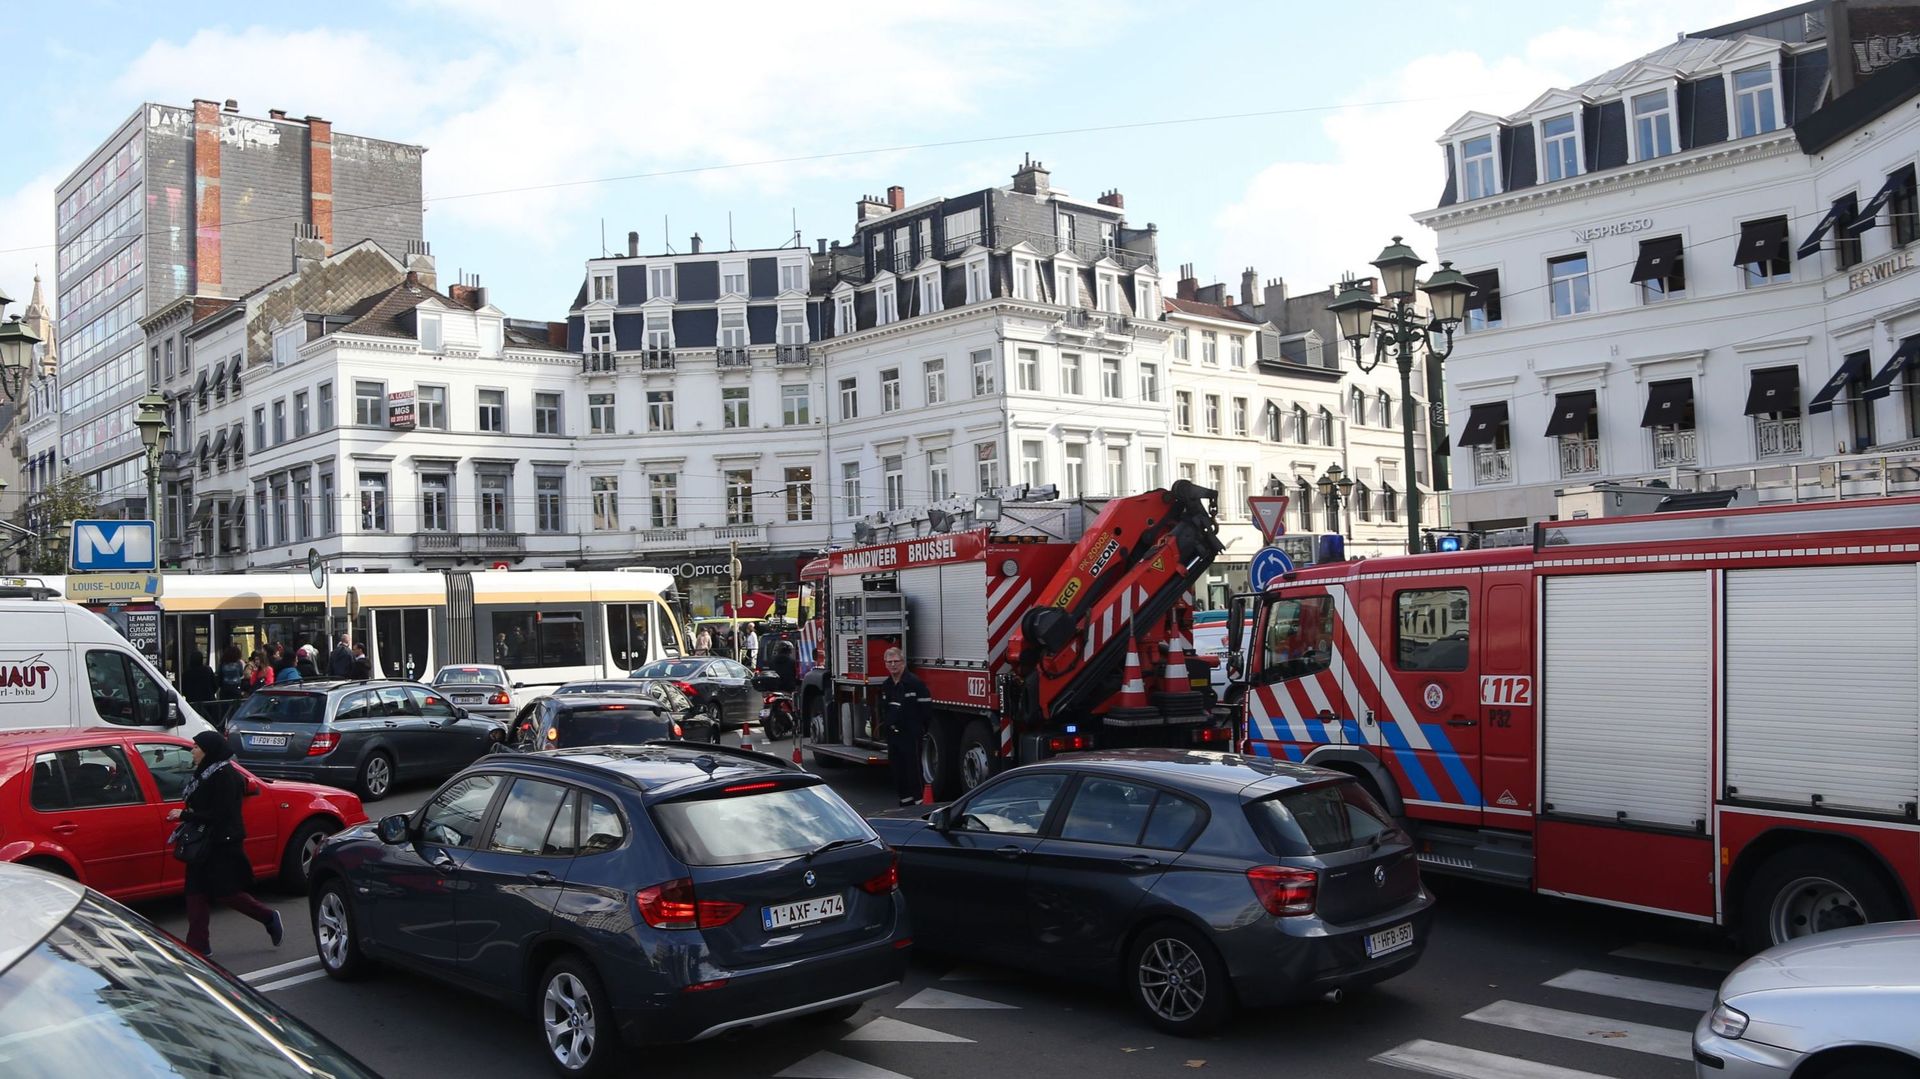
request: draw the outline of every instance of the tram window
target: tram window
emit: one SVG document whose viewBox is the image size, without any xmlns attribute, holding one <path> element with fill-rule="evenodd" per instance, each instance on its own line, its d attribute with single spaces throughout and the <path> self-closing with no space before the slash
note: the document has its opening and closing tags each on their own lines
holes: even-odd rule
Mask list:
<svg viewBox="0 0 1920 1079">
<path fill-rule="evenodd" d="M 492 647 L 494 661 L 510 669 L 536 667 L 586 666 L 586 625 L 579 611 L 495 611 L 490 618 L 495 638 Z"/>
<path fill-rule="evenodd" d="M 653 608 L 658 641 L 661 656 L 679 655 L 685 651 L 676 620 L 668 607 L 660 602 L 649 600 L 643 606 Z"/>
</svg>

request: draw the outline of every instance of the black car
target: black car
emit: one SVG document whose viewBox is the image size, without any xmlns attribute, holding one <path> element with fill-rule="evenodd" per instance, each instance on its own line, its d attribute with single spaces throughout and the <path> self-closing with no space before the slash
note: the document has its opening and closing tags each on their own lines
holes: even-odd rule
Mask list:
<svg viewBox="0 0 1920 1079">
<path fill-rule="evenodd" d="M 759 717 L 762 706 L 763 693 L 752 685 L 753 673 L 744 665 L 728 658 L 695 656 L 657 660 L 632 672 L 633 679 L 663 682 L 690 697 L 694 713 L 710 719 L 722 732 L 747 726 Z"/>
<path fill-rule="evenodd" d="M 412 682 L 388 681 L 305 680 L 259 689 L 240 706 L 224 728 L 240 762 L 261 777 L 308 780 L 357 791 L 365 802 L 381 799 L 401 779 L 441 777 L 459 770 L 483 754 L 504 735 L 499 724 L 454 705 L 438 690 Z"/>
<path fill-rule="evenodd" d="M 1323 769 L 1221 753 L 1146 749 L 1074 755 L 1011 770 L 923 819 L 893 815 L 871 822 L 900 853 L 902 886 L 915 910 L 921 945 L 1104 982 L 1118 978 L 1150 1021 L 1175 1034 L 1201 1034 L 1224 1023 L 1232 1007 L 1276 1004 L 1371 984 L 1413 968 L 1426 945 L 1433 901 L 1423 886 L 1411 840 L 1352 777 Z"/>
<path fill-rule="evenodd" d="M 34 868 L 0 863 L 0 1016 L 0 1045 L 5 1045 L 3 1074 L 16 1077 L 84 1075 L 200 1078 L 214 1075 L 285 1079 L 378 1079 L 375 1073 L 259 993 L 208 963 L 131 911 L 72 880 Z"/>
<path fill-rule="evenodd" d="M 552 695 L 535 703 L 527 729 L 515 747 L 524 750 L 568 749 L 595 746 L 635 745 L 648 742 L 685 739 L 685 728 L 655 700 L 641 696 L 620 696 Z"/>
<path fill-rule="evenodd" d="M 620 1044 L 691 1041 L 807 1014 L 838 1021 L 903 979 L 910 937 L 895 855 L 839 796 L 814 776 L 771 756 L 723 747 L 660 744 L 491 756 L 449 781 L 417 812 L 344 831 L 322 849 L 313 866 L 312 916 L 321 965 L 335 979 L 357 978 L 375 961 L 391 962 L 504 1001 L 533 1015 L 555 1068 L 564 1076 L 602 1072 L 622 1055 Z"/>
</svg>

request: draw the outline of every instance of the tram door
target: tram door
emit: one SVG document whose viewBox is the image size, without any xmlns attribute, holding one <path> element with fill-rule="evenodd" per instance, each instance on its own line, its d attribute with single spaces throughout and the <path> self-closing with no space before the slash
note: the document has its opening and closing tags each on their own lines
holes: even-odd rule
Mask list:
<svg viewBox="0 0 1920 1079">
<path fill-rule="evenodd" d="M 372 611 L 373 633 L 369 642 L 369 652 L 381 677 L 403 680 L 429 680 L 437 668 L 433 655 L 430 608 L 413 607 L 409 608 L 383 608 Z"/>
</svg>

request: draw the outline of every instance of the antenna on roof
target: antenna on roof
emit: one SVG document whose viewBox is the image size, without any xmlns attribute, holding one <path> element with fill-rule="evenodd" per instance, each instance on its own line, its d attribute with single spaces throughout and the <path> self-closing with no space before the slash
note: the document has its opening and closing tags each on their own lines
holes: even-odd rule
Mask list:
<svg viewBox="0 0 1920 1079">
<path fill-rule="evenodd" d="M 676 253 L 671 242 L 670 235 L 670 220 L 669 216 L 663 214 L 663 245 L 667 253 L 672 254 Z"/>
<path fill-rule="evenodd" d="M 734 239 L 733 220 L 733 215 L 731 211 L 728 212 L 729 240 L 729 251 L 737 250 Z"/>
<path fill-rule="evenodd" d="M 603 216 L 600 220 L 600 232 L 601 256 L 606 258 L 608 251 L 606 244 L 605 227 L 605 220 Z"/>
</svg>

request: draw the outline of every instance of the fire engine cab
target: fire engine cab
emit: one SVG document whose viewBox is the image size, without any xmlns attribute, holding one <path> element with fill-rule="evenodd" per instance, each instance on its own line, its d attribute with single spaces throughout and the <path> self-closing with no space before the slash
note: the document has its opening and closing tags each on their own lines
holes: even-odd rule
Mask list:
<svg viewBox="0 0 1920 1079">
<path fill-rule="evenodd" d="M 1361 778 L 1416 833 L 1426 868 L 1528 887 L 1539 892 L 1733 927 L 1753 949 L 1831 927 L 1913 916 L 1920 861 L 1920 497 L 1552 522 L 1535 527 L 1533 546 L 1387 558 L 1302 569 L 1235 603 L 1250 604 L 1251 634 L 1235 643 L 1232 696 L 1243 709 L 1245 751 L 1340 769 Z"/>
</svg>

